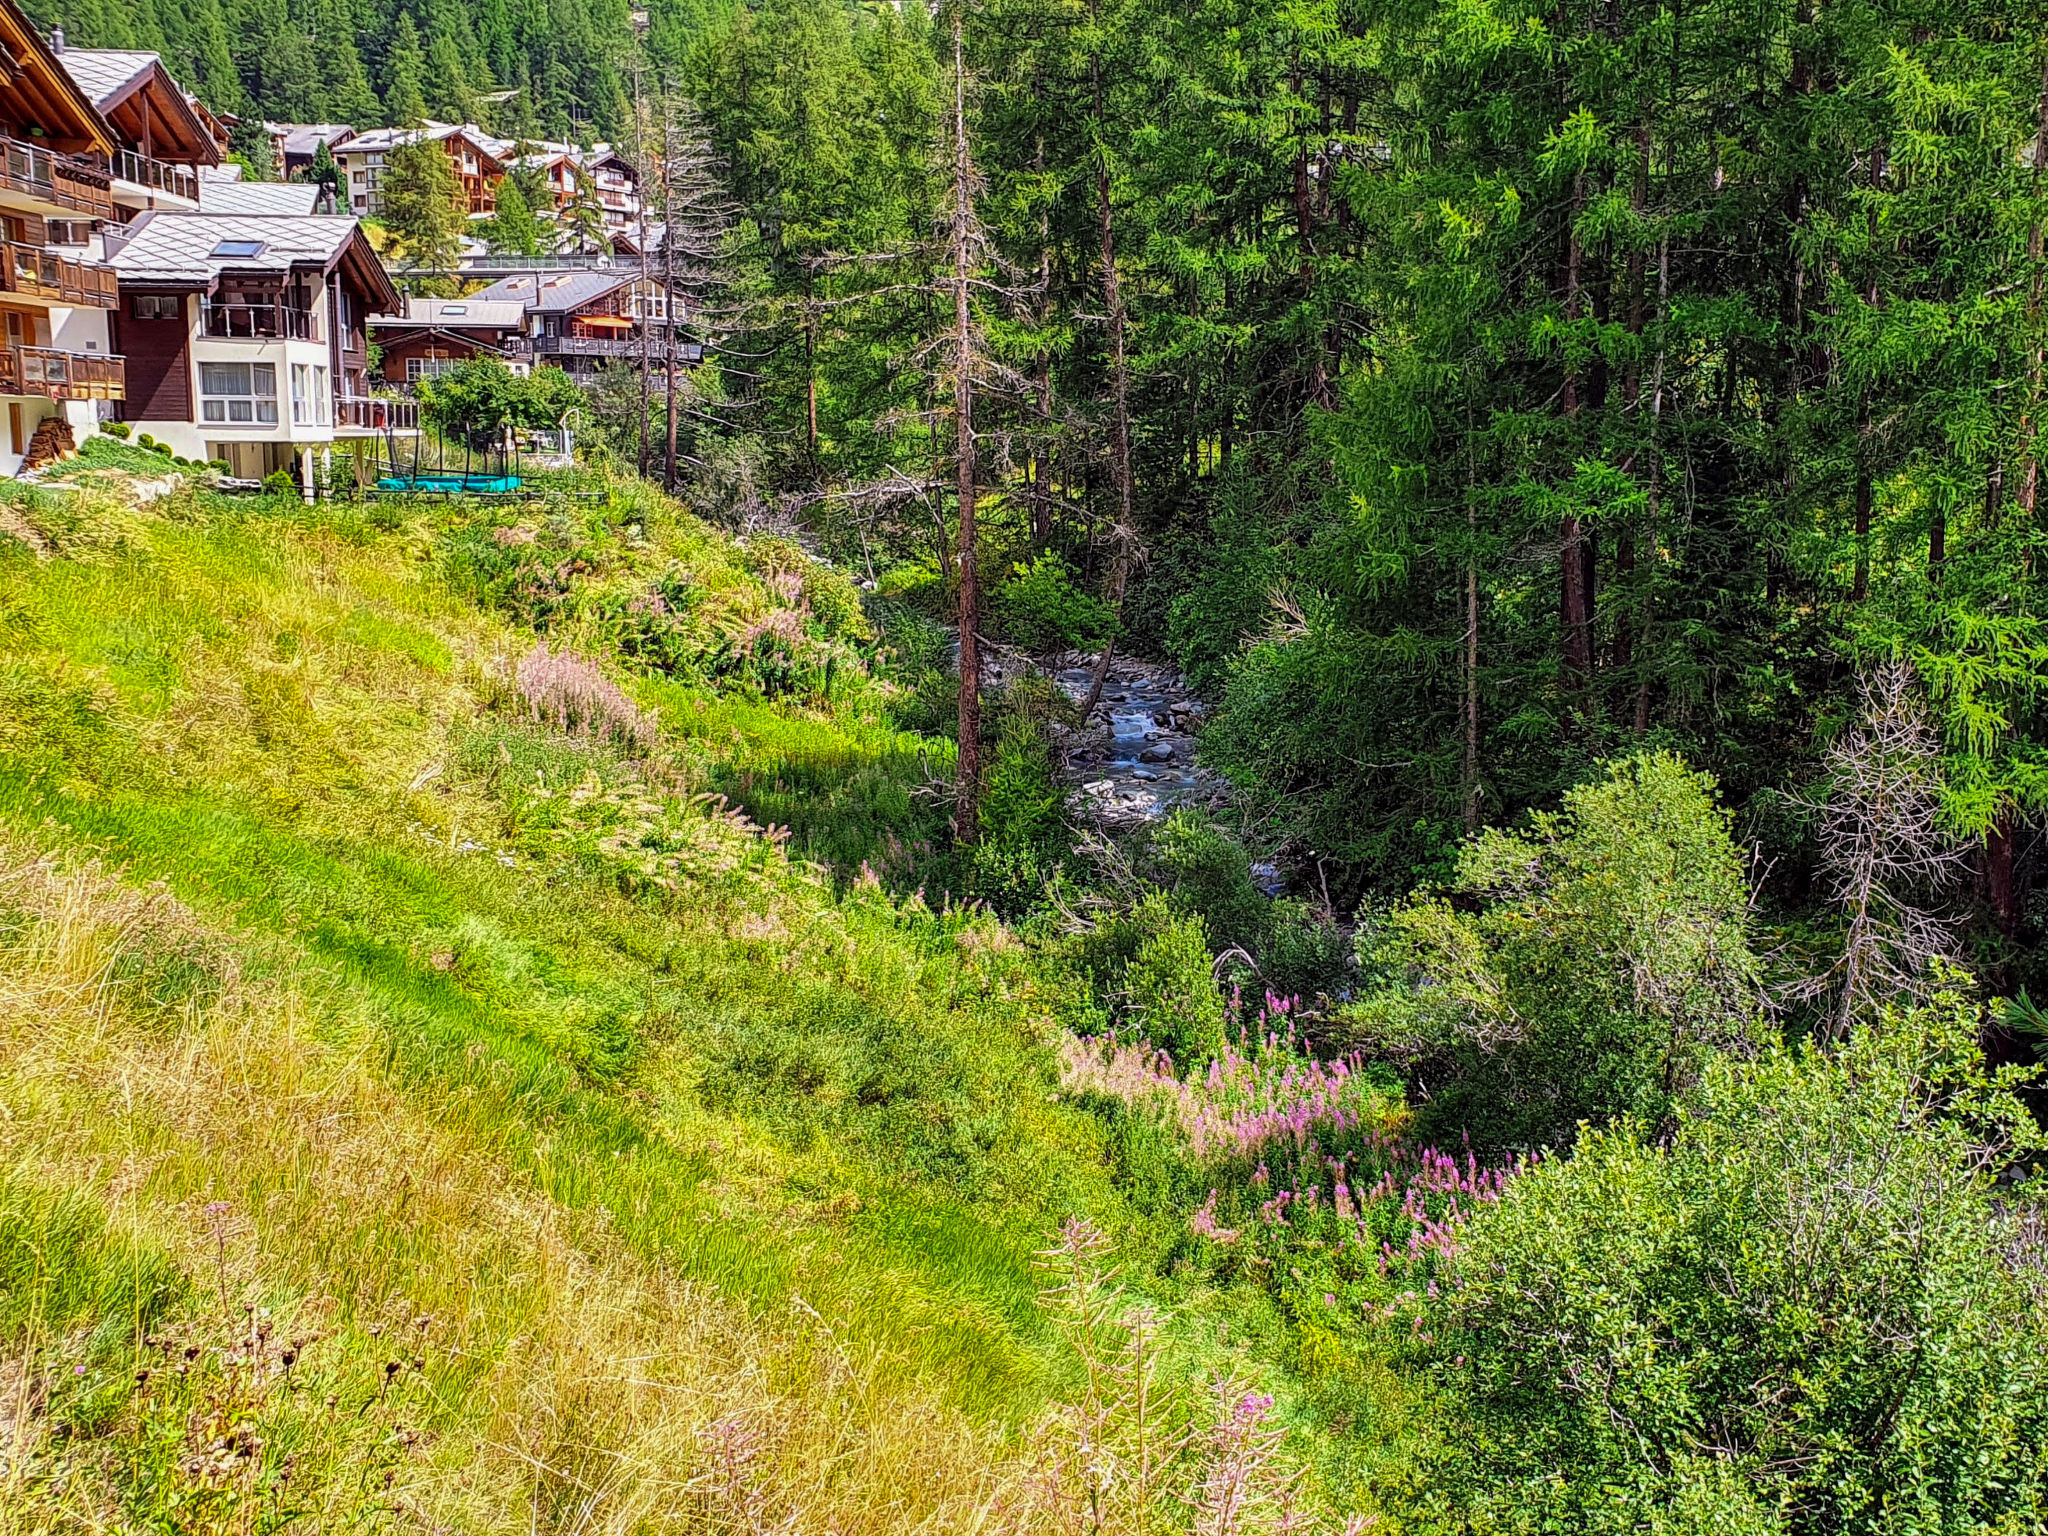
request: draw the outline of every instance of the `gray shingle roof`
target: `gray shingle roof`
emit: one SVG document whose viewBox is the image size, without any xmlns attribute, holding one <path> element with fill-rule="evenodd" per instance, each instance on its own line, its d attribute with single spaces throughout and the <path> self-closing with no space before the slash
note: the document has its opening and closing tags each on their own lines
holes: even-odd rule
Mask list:
<svg viewBox="0 0 2048 1536">
<path fill-rule="evenodd" d="M 289 215 L 311 215 L 323 188 L 318 183 L 295 183 L 216 181 L 202 179 L 199 186 L 201 211 L 210 214 Z"/>
<path fill-rule="evenodd" d="M 557 273 L 522 274 L 502 279 L 470 296 L 473 301 L 520 301 L 528 311 L 547 313 L 575 309 L 633 281 L 638 275 L 637 270 L 575 270 Z"/>
<path fill-rule="evenodd" d="M 334 143 L 349 136 L 354 131 L 349 124 L 295 124 L 266 122 L 263 127 L 274 136 L 282 136 L 284 152 L 289 155 L 313 155 L 320 142 Z"/>
<path fill-rule="evenodd" d="M 123 283 L 205 283 L 222 270 L 287 272 L 295 263 L 327 264 L 345 247 L 358 221 L 347 215 L 272 216 L 158 212 L 146 214 L 130 227 L 135 233 L 110 260 Z M 258 242 L 263 249 L 254 257 L 214 258 L 210 253 L 222 243 L 233 241 Z"/>
<path fill-rule="evenodd" d="M 153 52 L 133 50 L 99 50 L 67 48 L 58 58 L 68 74 L 96 106 L 102 106 L 137 77 L 159 62 L 159 56 Z"/>
<path fill-rule="evenodd" d="M 414 297 L 407 299 L 404 320 L 390 319 L 379 322 L 388 326 L 407 325 L 432 325 L 452 329 L 470 328 L 517 329 L 521 323 L 526 309 L 521 302 L 509 300 L 487 300 L 477 297 L 450 300 Z"/>
</svg>

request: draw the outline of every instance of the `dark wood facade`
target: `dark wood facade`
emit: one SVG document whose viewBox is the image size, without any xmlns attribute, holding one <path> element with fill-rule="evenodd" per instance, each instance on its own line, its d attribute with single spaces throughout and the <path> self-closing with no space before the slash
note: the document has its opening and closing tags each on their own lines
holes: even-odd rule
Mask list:
<svg viewBox="0 0 2048 1536">
<path fill-rule="evenodd" d="M 126 399 L 123 415 L 130 420 L 193 421 L 189 306 L 192 301 L 186 292 L 123 289 L 122 304 L 112 315 L 113 349 L 126 359 Z M 154 312 L 161 308 L 174 308 L 173 316 L 164 319 Z"/>
</svg>

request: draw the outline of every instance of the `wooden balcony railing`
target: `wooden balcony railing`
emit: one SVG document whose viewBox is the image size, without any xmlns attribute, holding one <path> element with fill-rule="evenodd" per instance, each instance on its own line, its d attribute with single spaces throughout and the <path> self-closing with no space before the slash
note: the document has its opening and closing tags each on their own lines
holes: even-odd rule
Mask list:
<svg viewBox="0 0 2048 1536">
<path fill-rule="evenodd" d="M 31 346 L 0 347 L 0 394 L 42 396 L 55 400 L 120 400 L 125 398 L 125 363 L 120 355 L 78 353 Z"/>
<path fill-rule="evenodd" d="M 111 219 L 114 213 L 110 179 L 103 170 L 15 139 L 0 136 L 0 187 L 71 212 Z"/>
<path fill-rule="evenodd" d="M 0 291 L 70 305 L 110 309 L 118 304 L 118 286 L 115 271 L 109 266 L 65 258 L 52 251 L 11 242 L 0 242 Z"/>
<path fill-rule="evenodd" d="M 335 422 L 336 426 L 376 431 L 393 430 L 412 430 L 418 428 L 418 401 L 375 397 L 339 397 L 335 403 Z"/>
<path fill-rule="evenodd" d="M 268 341 L 287 339 L 320 340 L 317 312 L 275 302 L 220 302 L 208 300 L 202 307 L 202 333 L 211 338 Z"/>
</svg>

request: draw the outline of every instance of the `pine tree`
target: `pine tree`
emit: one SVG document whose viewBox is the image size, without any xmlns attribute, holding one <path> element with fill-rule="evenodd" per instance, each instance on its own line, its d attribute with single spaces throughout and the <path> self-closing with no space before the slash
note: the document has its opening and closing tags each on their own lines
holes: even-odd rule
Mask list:
<svg viewBox="0 0 2048 1536">
<path fill-rule="evenodd" d="M 490 249 L 496 252 L 531 256 L 539 254 L 542 246 L 543 229 L 522 192 L 520 182 L 509 174 L 499 184 L 495 213 L 483 229 Z"/>
<path fill-rule="evenodd" d="M 426 60 L 426 88 L 427 115 L 442 121 L 468 124 L 476 119 L 476 107 L 467 76 L 467 69 L 455 40 L 444 34 L 436 34 L 428 49 Z"/>
<path fill-rule="evenodd" d="M 592 175 L 582 165 L 571 165 L 572 187 L 570 198 L 560 209 L 557 228 L 558 245 L 563 249 L 574 252 L 596 253 L 605 250 L 609 243 L 605 220 L 605 211 Z"/>
<path fill-rule="evenodd" d="M 354 15 L 348 0 L 328 0 L 320 7 L 313 47 L 316 67 L 326 91 L 323 119 L 363 127 L 379 123 L 384 112 L 372 89 L 356 43 Z"/>
<path fill-rule="evenodd" d="M 342 173 L 326 140 L 322 138 L 317 144 L 309 166 L 303 174 L 305 180 L 310 183 L 324 185 L 339 198 L 341 191 Z"/>
<path fill-rule="evenodd" d="M 389 118 L 398 125 L 418 126 L 427 119 L 427 108 L 422 89 L 426 61 L 418 32 L 409 14 L 401 12 L 386 57 L 386 81 L 384 98 Z"/>
<path fill-rule="evenodd" d="M 416 292 L 453 292 L 451 278 L 458 264 L 467 221 L 460 200 L 460 188 L 444 144 L 421 135 L 389 152 L 381 186 L 381 216 Z"/>
</svg>

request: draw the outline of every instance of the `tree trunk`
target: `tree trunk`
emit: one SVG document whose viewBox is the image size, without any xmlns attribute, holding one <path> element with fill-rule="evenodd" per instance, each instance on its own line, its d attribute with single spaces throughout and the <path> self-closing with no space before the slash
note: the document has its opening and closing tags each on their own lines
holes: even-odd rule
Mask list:
<svg viewBox="0 0 2048 1536">
<path fill-rule="evenodd" d="M 677 350 L 673 317 L 677 307 L 674 224 L 677 210 L 674 183 L 680 158 L 673 123 L 665 124 L 663 196 L 664 225 L 663 236 L 663 290 L 669 318 L 665 366 L 665 486 L 673 494 L 677 484 L 678 411 L 677 406 Z"/>
<path fill-rule="evenodd" d="M 1112 469 L 1116 499 L 1116 523 L 1112 536 L 1109 597 L 1113 615 L 1120 626 L 1126 587 L 1135 546 L 1134 493 L 1129 406 L 1129 373 L 1126 342 L 1126 319 L 1116 259 L 1109 166 L 1106 147 L 1098 150 L 1097 201 L 1101 279 L 1111 341 Z M 1084 720 L 1098 703 L 1115 650 L 1115 635 L 1113 631 L 1095 664 L 1082 714 Z M 1096 108 L 1099 128 L 1102 115 L 1098 60 Z"/>
<path fill-rule="evenodd" d="M 2019 504 L 2030 520 L 2037 509 L 2040 472 L 2037 447 L 2039 412 L 2042 404 L 2044 360 L 2043 310 L 2044 290 L 2044 232 L 2038 209 L 2043 187 L 2044 172 L 2048 172 L 2048 56 L 2044 56 L 2030 189 L 2037 209 L 2029 224 L 2027 245 L 2030 267 L 2027 314 L 2029 395 L 2019 432 L 2021 461 Z"/>
<path fill-rule="evenodd" d="M 956 97 L 953 104 L 954 176 L 951 240 L 952 251 L 954 408 L 958 514 L 959 624 L 960 657 L 954 834 L 956 843 L 971 846 L 979 839 L 980 730 L 978 628 L 979 600 L 976 560 L 976 479 L 973 416 L 970 223 L 973 180 L 965 115 L 963 27 L 961 10 L 956 6 L 951 22 Z"/>
<path fill-rule="evenodd" d="M 2002 808 L 1986 836 L 1984 855 L 1987 897 L 1999 932 L 2008 942 L 2016 939 L 2018 931 L 2018 904 L 2015 877 L 2015 830 L 2012 810 Z"/>
<path fill-rule="evenodd" d="M 1461 778 L 1463 826 L 1468 837 L 1479 829 L 1479 756 L 1480 740 L 1479 667 L 1478 540 L 1477 483 L 1471 414 L 1468 406 L 1466 443 L 1467 461 L 1466 512 L 1468 544 L 1465 573 L 1465 597 L 1463 751 Z"/>
<path fill-rule="evenodd" d="M 1565 685 L 1575 691 L 1585 687 L 1592 668 L 1591 633 L 1591 608 L 1583 528 L 1577 514 L 1566 514 L 1560 528 L 1562 658 Z M 1565 281 L 1567 323 L 1574 323 L 1581 318 L 1583 248 L 1576 223 L 1584 207 L 1585 186 L 1583 174 L 1575 180 L 1568 236 Z M 1580 413 L 1579 383 L 1575 363 L 1568 361 L 1563 384 L 1563 409 L 1568 420 L 1575 423 Z"/>
<path fill-rule="evenodd" d="M 1854 494 L 1854 516 L 1855 562 L 1852 586 L 1852 601 L 1860 604 L 1867 599 L 1870 564 L 1869 555 L 1873 485 L 1870 469 L 1866 465 L 1859 465 Z M 1868 424 L 1866 420 L 1862 434 L 1868 436 Z"/>
</svg>

